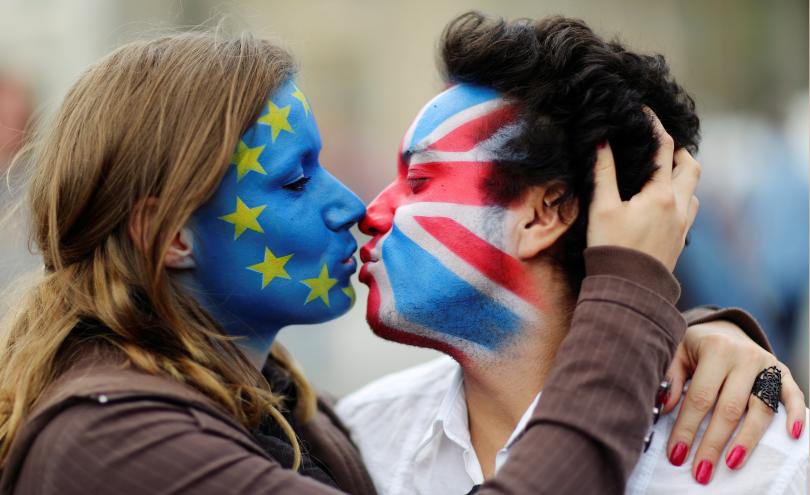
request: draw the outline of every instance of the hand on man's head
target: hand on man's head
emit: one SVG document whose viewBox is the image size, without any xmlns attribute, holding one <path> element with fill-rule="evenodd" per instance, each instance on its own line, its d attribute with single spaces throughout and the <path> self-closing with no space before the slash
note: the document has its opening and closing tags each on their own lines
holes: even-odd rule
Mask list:
<svg viewBox="0 0 810 495">
<path fill-rule="evenodd" d="M 609 142 L 599 144 L 594 172 L 595 185 L 593 199 L 590 206 L 587 239 L 587 246 L 613 245 L 636 249 L 661 261 L 669 270 L 673 270 L 684 245 L 687 232 L 695 220 L 699 204 L 694 192 L 700 176 L 700 164 L 684 149 L 674 150 L 674 143 L 655 114 L 648 110 L 659 145 L 655 158 L 657 169 L 650 181 L 635 195 L 627 201 L 622 201 L 619 194 L 614 160 Z"/>
</svg>

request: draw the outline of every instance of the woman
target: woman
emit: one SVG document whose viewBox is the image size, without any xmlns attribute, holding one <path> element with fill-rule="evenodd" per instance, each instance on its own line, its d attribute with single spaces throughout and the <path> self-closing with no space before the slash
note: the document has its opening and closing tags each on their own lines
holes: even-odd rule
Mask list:
<svg viewBox="0 0 810 495">
<path fill-rule="evenodd" d="M 355 450 L 328 407 L 315 394 L 273 338 L 283 325 L 329 320 L 346 311 L 354 298 L 347 278 L 354 271 L 349 227 L 364 215 L 360 201 L 318 164 L 319 138 L 306 97 L 292 84 L 293 64 L 287 53 L 268 43 L 248 37 L 228 39 L 201 34 L 183 34 L 124 46 L 87 71 L 72 89 L 35 155 L 36 168 L 30 192 L 34 239 L 44 258 L 45 275 L 10 318 L 2 333 L 0 430 L 3 492 L 228 493 L 336 493 L 335 487 L 358 494 L 375 492 Z M 683 328 L 669 309 L 661 331 L 643 332 L 654 323 L 637 325 L 645 340 L 627 343 L 651 352 L 648 365 L 663 371 Z M 576 441 L 592 453 L 599 450 L 576 434 L 540 421 L 521 447 L 527 460 L 540 436 Z M 612 464 L 596 455 L 595 471 Z M 274 159 L 271 167 L 258 158 L 267 151 Z M 642 386 L 637 401 L 655 392 Z M 499 481 L 517 480 L 521 476 L 506 473 Z M 637 439 L 624 440 L 632 448 Z"/>
</svg>

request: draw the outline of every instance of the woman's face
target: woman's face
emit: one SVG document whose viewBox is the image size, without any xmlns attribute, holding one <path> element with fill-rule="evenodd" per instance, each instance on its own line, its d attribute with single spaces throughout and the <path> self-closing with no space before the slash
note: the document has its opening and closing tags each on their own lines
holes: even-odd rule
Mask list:
<svg viewBox="0 0 810 495">
<path fill-rule="evenodd" d="M 321 140 L 312 111 L 304 96 L 291 79 L 269 97 L 259 117 L 241 138 L 227 173 L 213 197 L 193 214 L 189 225 L 193 234 L 194 289 L 200 291 L 205 306 L 225 328 L 245 327 L 265 335 L 285 325 L 322 322 L 343 314 L 352 306 L 355 296 L 349 279 L 358 266 L 353 256 L 357 246 L 349 230 L 364 215 L 365 209 L 360 199 L 319 164 Z"/>
</svg>

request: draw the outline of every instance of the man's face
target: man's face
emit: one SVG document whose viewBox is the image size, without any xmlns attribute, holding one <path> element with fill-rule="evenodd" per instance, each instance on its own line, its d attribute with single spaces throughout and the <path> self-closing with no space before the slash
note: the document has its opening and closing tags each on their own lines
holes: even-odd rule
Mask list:
<svg viewBox="0 0 810 495">
<path fill-rule="evenodd" d="M 311 323 L 328 320 L 346 312 L 355 300 L 349 278 L 357 267 L 353 255 L 357 245 L 348 229 L 363 216 L 364 207 L 359 199 L 319 164 L 321 139 L 308 101 L 291 80 L 269 97 L 259 117 L 242 136 L 228 171 L 211 199 L 193 214 L 190 226 L 194 235 L 195 287 L 203 294 L 206 305 L 227 329 L 245 325 L 259 334 L 290 324 Z"/>
<path fill-rule="evenodd" d="M 539 316 L 537 295 L 522 262 L 515 257 L 515 216 L 511 210 L 488 200 L 484 185 L 496 165 L 493 161 L 502 156 L 503 142 L 517 131 L 516 112 L 493 90 L 460 83 L 438 95 L 422 109 L 403 138 L 397 166 L 397 178 L 370 204 L 360 229 L 374 238 L 361 249 L 362 266 L 359 279 L 370 287 L 367 318 L 375 333 L 385 338 L 410 344 L 436 348 L 461 360 L 473 353 L 498 351 L 530 321 L 535 322 Z"/>
</svg>

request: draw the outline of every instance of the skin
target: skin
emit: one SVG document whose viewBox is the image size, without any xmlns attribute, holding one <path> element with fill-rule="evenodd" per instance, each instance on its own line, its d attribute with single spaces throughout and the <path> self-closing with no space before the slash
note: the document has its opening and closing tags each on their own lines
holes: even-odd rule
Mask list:
<svg viewBox="0 0 810 495">
<path fill-rule="evenodd" d="M 458 152 L 479 149 L 497 128 L 514 122 L 498 114 L 497 104 L 475 115 L 488 94 L 480 88 L 461 84 L 442 93 L 424 107 L 404 137 L 397 163 L 397 178 L 370 204 L 360 229 L 374 238 L 361 250 L 361 280 L 370 287 L 368 319 L 376 334 L 392 340 L 434 348 L 453 356 L 463 367 L 471 437 L 485 476 L 493 475 L 495 454 L 503 446 L 517 422 L 542 386 L 549 366 L 567 329 L 568 302 L 559 295 L 566 293 L 563 280 L 540 255 L 568 229 L 553 202 L 560 192 L 553 186 L 532 188 L 518 201 L 506 207 L 488 202 L 483 185 L 495 166 L 493 153 L 459 157 Z M 654 257 L 672 270 L 683 247 L 685 235 L 697 213 L 698 203 L 693 194 L 700 172 L 699 164 L 684 150 L 674 151 L 671 140 L 653 114 L 661 146 L 655 161 L 661 166 L 650 184 L 627 203 L 619 198 L 614 165 L 609 143 L 598 149 L 595 196 L 590 213 L 589 246 L 616 245 L 637 249 Z M 517 330 L 491 336 L 495 343 L 479 335 L 491 318 L 480 298 L 502 303 L 515 297 L 531 302 L 537 313 L 513 311 Z M 740 417 L 720 419 L 700 445 L 701 453 L 710 458 L 722 449 Z M 729 369 L 710 364 L 695 370 L 691 389 L 701 390 L 710 378 L 715 383 L 729 376 Z M 441 307 L 454 322 L 472 322 L 468 330 L 443 324 L 433 325 L 420 315 Z M 777 363 L 773 356 L 756 346 L 758 359 L 735 362 L 735 369 L 746 368 L 749 377 L 763 368 L 762 362 Z M 747 440 L 759 440 L 771 416 L 753 407 L 746 422 L 761 426 Z M 423 288 L 408 293 L 408 283 L 445 286 L 438 301 Z M 741 382 L 734 373 L 734 394 L 748 396 L 753 379 Z M 672 438 L 695 438 L 686 431 L 691 423 L 679 421 Z M 784 401 L 794 408 L 798 397 L 792 387 L 785 387 Z M 680 416 L 695 417 L 693 401 L 687 400 Z M 671 371 L 675 377 L 685 376 L 680 357 Z M 469 120 L 450 122 L 459 111 L 465 111 Z M 416 280 L 413 274 L 430 273 L 429 281 Z M 409 261 L 406 266 L 397 260 L 404 252 Z M 508 282 L 497 278 L 497 274 L 509 272 Z M 445 270 L 425 270 L 435 264 L 443 265 Z M 672 395 L 666 405 L 670 411 L 676 402 Z M 480 272 L 496 282 L 486 285 Z M 390 303 L 406 299 L 408 305 Z M 674 388 L 680 395 L 681 379 Z M 446 304 L 466 300 L 469 304 Z M 732 339 L 731 333 L 717 339 Z M 535 288 L 528 296 L 525 287 Z"/>
</svg>

